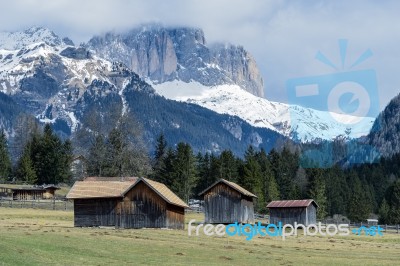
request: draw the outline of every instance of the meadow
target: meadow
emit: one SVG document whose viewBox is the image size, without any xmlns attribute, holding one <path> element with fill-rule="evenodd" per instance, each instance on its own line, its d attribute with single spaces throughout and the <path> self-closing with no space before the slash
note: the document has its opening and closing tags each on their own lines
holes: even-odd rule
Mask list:
<svg viewBox="0 0 400 266">
<path fill-rule="evenodd" d="M 73 211 L 59 211 L 0 207 L 0 265 L 156 265 L 397 265 L 400 260 L 400 234 L 385 234 L 381 237 L 361 236 L 332 237 L 312 236 L 297 236 L 289 237 L 283 242 L 281 238 L 265 237 L 255 237 L 252 241 L 247 241 L 241 236 L 227 237 L 188 236 L 187 230 L 145 229 L 80 228 L 73 228 Z M 190 219 L 203 220 L 202 214 L 189 213 L 186 218 L 187 223 Z"/>
</svg>

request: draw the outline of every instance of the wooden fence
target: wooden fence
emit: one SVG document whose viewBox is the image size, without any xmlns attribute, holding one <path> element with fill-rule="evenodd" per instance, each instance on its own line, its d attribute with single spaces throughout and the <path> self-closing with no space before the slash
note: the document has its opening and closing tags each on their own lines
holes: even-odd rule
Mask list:
<svg viewBox="0 0 400 266">
<path fill-rule="evenodd" d="M 73 211 L 73 202 L 69 201 L 53 200 L 28 200 L 20 201 L 8 199 L 0 199 L 0 207 L 19 208 L 26 208 L 41 209 L 54 210 Z"/>
<path fill-rule="evenodd" d="M 395 225 L 391 225 L 383 224 L 385 225 L 380 224 L 379 227 L 381 228 L 382 228 L 384 233 L 395 233 L 399 234 L 400 232 L 400 226 L 399 224 Z M 379 226 L 377 225 L 369 225 L 366 223 L 350 223 L 349 226 L 350 230 L 359 228 L 363 226 L 364 226 L 367 228 L 373 226 L 377 227 Z"/>
</svg>

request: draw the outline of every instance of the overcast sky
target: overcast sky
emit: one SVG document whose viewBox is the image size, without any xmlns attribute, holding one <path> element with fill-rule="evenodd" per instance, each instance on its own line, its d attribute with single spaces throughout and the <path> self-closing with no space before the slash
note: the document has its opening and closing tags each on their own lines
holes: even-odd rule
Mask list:
<svg viewBox="0 0 400 266">
<path fill-rule="evenodd" d="M 368 48 L 373 52 L 373 56 L 352 70 L 372 69 L 376 70 L 381 108 L 392 98 L 400 92 L 400 73 L 398 73 L 400 53 L 400 1 L 308 1 L 218 0 L 179 0 L 159 1 L 149 0 L 139 1 L 117 0 L 54 0 L 48 1 L 30 0 L 6 1 L 1 5 L 0 30 L 12 31 L 19 30 L 35 25 L 48 27 L 62 37 L 68 36 L 77 44 L 89 40 L 91 36 L 111 30 L 124 30 L 148 22 L 159 22 L 169 26 L 188 26 L 201 27 L 204 31 L 208 42 L 222 41 L 242 45 L 253 54 L 264 76 L 266 98 L 273 100 L 287 102 L 287 95 L 285 87 L 287 79 L 294 78 L 336 73 L 334 69 L 323 64 L 314 58 L 319 50 L 335 64 L 341 65 L 338 43 L 338 39 L 348 39 L 348 51 L 343 71 L 347 71 L 349 66 Z"/>
</svg>

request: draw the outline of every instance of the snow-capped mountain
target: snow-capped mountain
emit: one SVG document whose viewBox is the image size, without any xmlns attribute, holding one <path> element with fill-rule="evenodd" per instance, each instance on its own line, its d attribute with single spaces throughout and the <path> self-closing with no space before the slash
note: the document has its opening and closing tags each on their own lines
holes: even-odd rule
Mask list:
<svg viewBox="0 0 400 266">
<path fill-rule="evenodd" d="M 166 28 L 159 25 L 151 25 L 142 27 L 123 33 L 116 33 L 112 32 L 92 38 L 87 45 L 94 53 L 111 61 L 120 60 L 145 79 L 155 88 L 158 93 L 169 99 L 191 103 L 199 105 L 221 114 L 235 115 L 256 127 L 268 128 L 299 141 L 312 141 L 316 139 L 330 140 L 340 136 L 347 138 L 353 138 L 367 135 L 375 118 L 364 117 L 361 122 L 352 124 L 347 122 L 358 118 L 345 115 L 338 115 L 334 120 L 331 113 L 269 101 L 263 98 L 263 81 L 254 58 L 243 47 L 227 44 L 207 44 L 204 34 L 201 29 L 187 28 Z"/>
<path fill-rule="evenodd" d="M 51 123 L 56 132 L 67 137 L 74 136 L 79 129 L 106 134 L 115 124 L 117 118 L 125 114 L 135 117 L 143 126 L 144 133 L 149 149 L 153 147 L 154 140 L 162 131 L 172 146 L 181 141 L 191 143 L 196 151 L 208 151 L 217 152 L 228 148 L 238 155 L 243 154 L 249 144 L 268 150 L 272 148 L 276 139 L 283 137 L 268 129 L 254 128 L 239 118 L 216 113 L 200 106 L 172 101 L 157 95 L 152 87 L 121 62 L 111 61 L 98 56 L 84 47 L 76 47 L 64 41 L 50 31 L 42 28 L 32 28 L 25 32 L 3 33 L 2 42 L 7 49 L 0 49 L 0 126 L 6 129 L 9 135 L 13 135 L 13 128 L 19 113 L 28 113 L 34 115 L 43 123 Z M 199 128 L 206 128 L 207 132 L 199 133 Z"/>
<path fill-rule="evenodd" d="M 289 105 L 282 103 L 270 101 L 264 98 L 258 97 L 244 90 L 238 85 L 220 85 L 211 87 L 205 86 L 197 82 L 186 83 L 178 80 L 159 84 L 151 84 L 158 93 L 166 98 L 200 105 L 221 114 L 227 114 L 237 116 L 256 127 L 267 128 L 300 141 L 312 141 L 318 138 L 328 140 L 341 136 L 348 138 L 355 138 L 367 135 L 372 126 L 375 119 L 367 117 L 362 119 L 363 122 L 351 124 L 350 120 L 358 120 L 358 117 L 354 117 L 347 115 L 340 115 L 340 121 L 335 120 L 328 111 L 326 112 L 294 105 Z M 341 121 L 346 121 L 346 123 L 340 122 Z"/>
<path fill-rule="evenodd" d="M 42 42 L 50 46 L 55 46 L 74 45 L 72 41 L 68 38 L 64 38 L 62 39 L 49 29 L 40 27 L 32 27 L 24 31 L 8 32 L 0 32 L 0 49 L 9 50 L 18 50 L 23 48 L 28 45 Z"/>
<path fill-rule="evenodd" d="M 116 107 L 122 114 L 131 111 L 143 122 L 149 141 L 162 131 L 167 132 L 173 144 L 182 140 L 199 143 L 197 149 L 214 151 L 230 147 L 239 153 L 249 144 L 271 148 L 273 140 L 279 138 L 279 134 L 299 141 L 312 141 L 316 139 L 331 139 L 341 136 L 352 138 L 367 134 L 372 125 L 373 118 L 367 118 L 353 126 L 332 120 L 330 113 L 269 101 L 263 98 L 263 82 L 254 59 L 243 47 L 227 44 L 208 45 L 201 30 L 189 28 L 167 28 L 152 25 L 121 33 L 110 33 L 92 38 L 88 44 L 76 48 L 68 38 L 62 39 L 48 29 L 33 27 L 23 32 L 0 33 L 0 101 L 7 103 L 0 107 L 0 124 L 12 129 L 12 121 L 15 117 L 15 110 L 6 106 L 17 105 L 20 111 L 32 114 L 43 122 L 50 122 L 62 134 L 69 136 L 84 126 L 88 112 L 101 113 L 102 123 L 106 125 L 110 110 Z M 207 134 L 200 134 L 197 125 L 208 129 Z M 341 116 L 342 120 L 351 120 L 355 117 Z M 158 97 L 156 92 L 164 97 Z"/>
</svg>

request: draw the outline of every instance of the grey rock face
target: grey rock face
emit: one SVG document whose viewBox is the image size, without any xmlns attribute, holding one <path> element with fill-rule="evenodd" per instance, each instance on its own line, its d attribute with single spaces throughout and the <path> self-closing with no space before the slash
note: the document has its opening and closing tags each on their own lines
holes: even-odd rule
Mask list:
<svg viewBox="0 0 400 266">
<path fill-rule="evenodd" d="M 90 59 L 92 58 L 89 51 L 87 49 L 83 48 L 67 47 L 67 48 L 63 50 L 60 54 L 61 55 L 70 58 L 81 60 L 86 59 Z"/>
<path fill-rule="evenodd" d="M 156 83 L 179 79 L 186 82 L 196 81 L 208 86 L 227 84 L 237 84 L 248 91 L 255 95 L 263 97 L 263 81 L 254 59 L 242 46 L 226 45 L 216 45 L 208 46 L 202 29 L 186 28 L 166 28 L 156 25 L 152 25 L 120 34 L 114 33 L 108 33 L 103 36 L 98 36 L 91 39 L 86 46 L 94 51 L 100 56 L 112 61 L 121 61 L 142 77 L 149 78 Z"/>
</svg>

